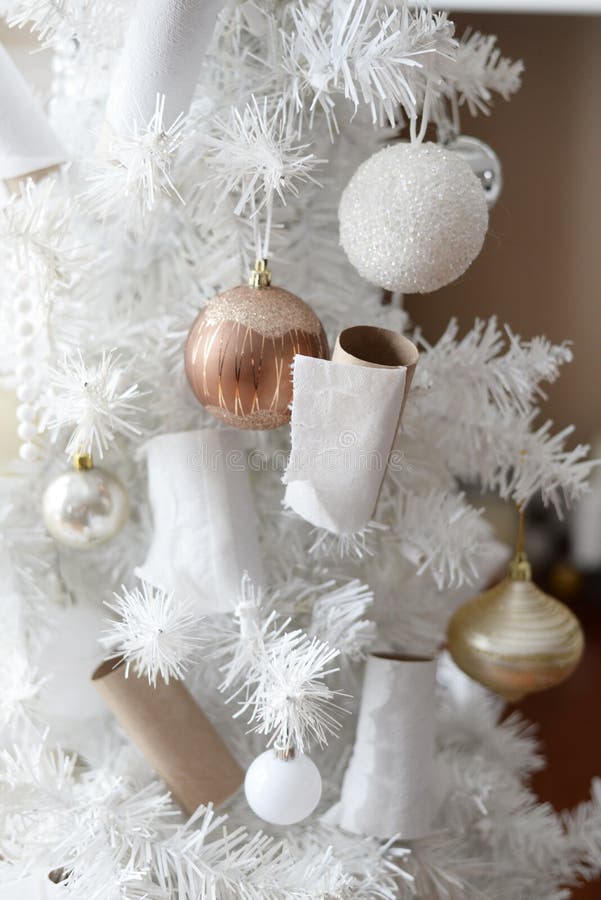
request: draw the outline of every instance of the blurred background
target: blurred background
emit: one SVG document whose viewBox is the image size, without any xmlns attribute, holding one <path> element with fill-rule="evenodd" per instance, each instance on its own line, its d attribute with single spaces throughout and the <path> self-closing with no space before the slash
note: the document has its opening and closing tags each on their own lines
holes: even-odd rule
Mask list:
<svg viewBox="0 0 601 900">
<path fill-rule="evenodd" d="M 463 117 L 462 130 L 487 142 L 502 160 L 505 187 L 494 210 L 484 250 L 462 279 L 434 294 L 406 298 L 406 307 L 431 341 L 439 336 L 452 315 L 466 328 L 478 317 L 496 316 L 524 338 L 545 333 L 552 341 L 572 340 L 575 362 L 565 367 L 558 382 L 550 387 L 544 413 L 560 427 L 575 424 L 574 441 L 594 443 L 597 456 L 601 450 L 601 15 L 485 13 L 472 10 L 454 15 L 460 35 L 466 27 L 497 35 L 504 54 L 526 61 L 522 88 L 509 104 L 498 102 L 491 117 Z M 601 592 L 600 557 L 575 564 L 577 554 L 569 530 L 541 511 L 530 517 L 529 552 L 538 560 L 537 582 L 550 593 L 570 603 L 585 627 L 587 643 L 586 657 L 574 676 L 559 688 L 526 699 L 518 707 L 535 722 L 548 759 L 547 768 L 536 777 L 534 787 L 540 797 L 562 810 L 588 798 L 591 777 L 601 774 Z M 492 500 L 490 512 L 501 536 L 508 539 L 514 518 Z M 601 882 L 586 885 L 572 895 L 580 900 L 601 899 Z M 486 2 L 456 3 L 456 7 L 484 8 Z M 562 3 L 564 10 L 601 4 Z M 535 5 L 517 0 L 511 4 L 490 3 L 521 8 Z M 540 8 L 560 5 L 540 2 Z"/>
<path fill-rule="evenodd" d="M 491 118 L 463 116 L 463 132 L 486 140 L 501 158 L 505 190 L 492 213 L 489 233 L 483 252 L 461 280 L 433 295 L 405 297 L 406 306 L 429 340 L 436 340 L 452 315 L 466 328 L 478 317 L 496 316 L 525 338 L 545 333 L 552 341 L 572 340 L 575 360 L 550 389 L 544 413 L 560 427 L 574 423 L 576 442 L 591 442 L 601 456 L 601 225 L 601 0 L 459 0 L 447 6 L 453 9 L 459 35 L 468 27 L 497 35 L 503 54 L 526 61 L 523 88 L 509 105 L 499 101 Z M 547 769 L 537 776 L 534 787 L 540 797 L 561 810 L 587 798 L 592 777 L 601 772 L 601 730 L 598 723 L 601 699 L 601 487 L 596 487 L 583 525 L 593 540 L 586 554 L 579 553 L 569 522 L 559 523 L 543 510 L 531 510 L 527 540 L 540 585 L 572 606 L 586 628 L 587 644 L 585 659 L 574 676 L 559 688 L 524 700 L 518 707 L 535 722 L 549 760 Z M 33 43 L 25 31 L 8 31 L 0 20 L 0 38 L 42 97 L 48 88 L 48 53 L 32 53 Z M 17 451 L 14 396 L 0 388 L 0 468 Z M 501 539 L 512 541 L 515 514 L 491 498 L 475 498 L 476 505 L 486 504 Z M 580 900 L 601 897 L 601 882 L 573 893 Z"/>
</svg>

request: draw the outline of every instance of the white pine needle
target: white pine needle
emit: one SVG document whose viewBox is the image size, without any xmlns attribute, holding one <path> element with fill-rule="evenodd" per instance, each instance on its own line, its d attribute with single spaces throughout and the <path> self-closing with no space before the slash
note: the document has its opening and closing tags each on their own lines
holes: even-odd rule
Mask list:
<svg viewBox="0 0 601 900">
<path fill-rule="evenodd" d="M 116 217 L 140 236 L 145 230 L 150 216 L 161 197 L 185 203 L 175 182 L 175 168 L 178 155 L 186 134 L 186 119 L 181 115 L 166 129 L 163 122 L 165 101 L 164 95 L 158 95 L 154 113 L 147 125 L 140 128 L 135 122 L 130 135 L 123 136 L 111 135 L 107 137 L 103 156 L 97 160 L 87 179 L 90 186 L 84 195 L 91 212 L 102 219 L 112 219 Z"/>
<path fill-rule="evenodd" d="M 141 431 L 137 424 L 138 414 L 142 412 L 142 407 L 136 402 L 143 394 L 136 383 L 128 384 L 129 376 L 128 367 L 115 351 L 103 351 L 99 362 L 87 362 L 81 352 L 71 356 L 65 356 L 59 367 L 51 373 L 49 388 L 42 400 L 42 427 L 53 432 L 55 439 L 64 427 L 76 425 L 65 448 L 67 454 L 98 452 L 100 458 L 119 435 L 129 438 L 139 436 Z"/>
<path fill-rule="evenodd" d="M 288 126 L 284 105 L 279 102 L 273 109 L 265 99 L 260 106 L 255 97 L 242 111 L 232 108 L 228 119 L 216 118 L 213 124 L 213 132 L 204 137 L 207 153 L 207 162 L 212 174 L 207 183 L 217 182 L 226 193 L 235 193 L 238 197 L 235 213 L 249 212 L 253 215 L 267 205 L 271 204 L 276 195 L 285 204 L 287 193 L 298 197 L 300 185 L 307 182 L 317 184 L 312 174 L 313 170 L 325 162 L 306 151 L 310 144 L 297 145 Z"/>
<path fill-rule="evenodd" d="M 172 593 L 165 593 L 143 581 L 141 589 L 137 587 L 132 590 L 122 587 L 121 594 L 114 594 L 114 601 L 105 603 L 118 618 L 110 622 L 110 627 L 103 639 L 103 643 L 122 656 L 126 664 L 126 674 L 132 666 L 138 676 L 145 675 L 154 687 L 159 676 L 168 684 L 171 678 L 182 679 L 188 668 L 194 661 L 203 642 L 202 619 L 195 610 L 193 598 L 178 598 Z"/>
</svg>

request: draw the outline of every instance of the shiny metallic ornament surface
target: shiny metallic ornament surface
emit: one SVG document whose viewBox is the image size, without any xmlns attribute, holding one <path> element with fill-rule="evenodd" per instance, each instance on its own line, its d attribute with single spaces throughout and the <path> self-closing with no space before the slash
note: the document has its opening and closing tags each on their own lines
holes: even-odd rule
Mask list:
<svg viewBox="0 0 601 900">
<path fill-rule="evenodd" d="M 448 648 L 456 664 L 468 675 L 481 684 L 512 702 L 528 694 L 556 686 L 570 676 L 580 661 L 584 647 L 584 637 L 579 621 L 565 605 L 542 591 L 532 582 L 530 566 L 523 553 L 519 553 L 510 568 L 510 574 L 493 588 L 462 605 L 452 617 L 447 631 Z"/>
<path fill-rule="evenodd" d="M 497 155 L 489 145 L 477 138 L 461 134 L 445 143 L 446 148 L 454 152 L 467 162 L 482 184 L 488 208 L 491 209 L 496 203 L 501 193 L 503 185 L 503 180 L 501 163 Z"/>
<path fill-rule="evenodd" d="M 125 488 L 115 476 L 100 468 L 91 467 L 91 461 L 89 467 L 83 465 L 61 475 L 49 483 L 43 495 L 43 515 L 46 528 L 53 538 L 63 545 L 78 549 L 88 549 L 111 539 L 123 526 L 129 514 L 129 502 Z"/>
<path fill-rule="evenodd" d="M 190 386 L 199 401 L 213 416 L 236 428 L 264 430 L 278 427 L 289 422 L 292 396 L 291 366 L 296 354 L 326 359 L 329 353 L 326 336 L 320 321 L 310 307 L 294 294 L 273 285 L 265 261 L 259 259 L 252 274 L 250 284 L 236 286 L 211 299 L 197 317 L 190 330 L 185 347 L 185 369 Z"/>
</svg>

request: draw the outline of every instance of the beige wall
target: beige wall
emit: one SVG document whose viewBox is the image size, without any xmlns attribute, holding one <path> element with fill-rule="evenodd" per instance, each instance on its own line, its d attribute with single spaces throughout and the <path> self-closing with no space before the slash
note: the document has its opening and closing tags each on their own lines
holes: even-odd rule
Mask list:
<svg viewBox="0 0 601 900">
<path fill-rule="evenodd" d="M 482 15 L 457 16 L 459 34 L 465 24 L 496 34 L 505 54 L 526 60 L 523 90 L 509 103 L 497 101 L 492 117 L 473 120 L 465 115 L 463 129 L 488 141 L 503 160 L 505 191 L 491 216 L 490 231 L 481 256 L 459 282 L 435 294 L 407 298 L 407 307 L 430 338 L 437 336 L 453 314 L 467 327 L 475 317 L 496 314 L 524 337 L 544 333 L 554 340 L 572 339 L 576 358 L 549 393 L 548 414 L 560 425 L 576 423 L 578 439 L 588 440 L 601 426 L 601 170 L 601 17 Z"/>
</svg>

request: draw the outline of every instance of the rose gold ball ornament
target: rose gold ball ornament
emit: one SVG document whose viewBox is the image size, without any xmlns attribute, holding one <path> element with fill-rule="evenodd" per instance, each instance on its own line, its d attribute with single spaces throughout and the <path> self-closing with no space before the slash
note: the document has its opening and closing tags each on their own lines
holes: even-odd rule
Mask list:
<svg viewBox="0 0 601 900">
<path fill-rule="evenodd" d="M 556 686 L 570 676 L 580 661 L 584 647 L 584 636 L 578 620 L 567 607 L 541 590 L 532 582 L 530 565 L 523 551 L 518 551 L 507 576 L 496 586 L 464 604 L 456 611 L 449 624 L 447 636 L 449 650 L 457 666 L 475 680 L 510 701 L 518 700 L 528 694 Z"/>
<path fill-rule="evenodd" d="M 212 298 L 200 313 L 190 329 L 185 348 L 185 367 L 188 380 L 197 399 L 213 416 L 236 428 L 262 430 L 276 428 L 289 422 L 292 396 L 291 365 L 296 354 L 320 358 L 328 357 L 328 344 L 321 322 L 308 305 L 295 295 L 279 287 L 271 285 L 271 276 L 265 259 L 256 262 L 248 285 L 239 285 Z"/>
</svg>

